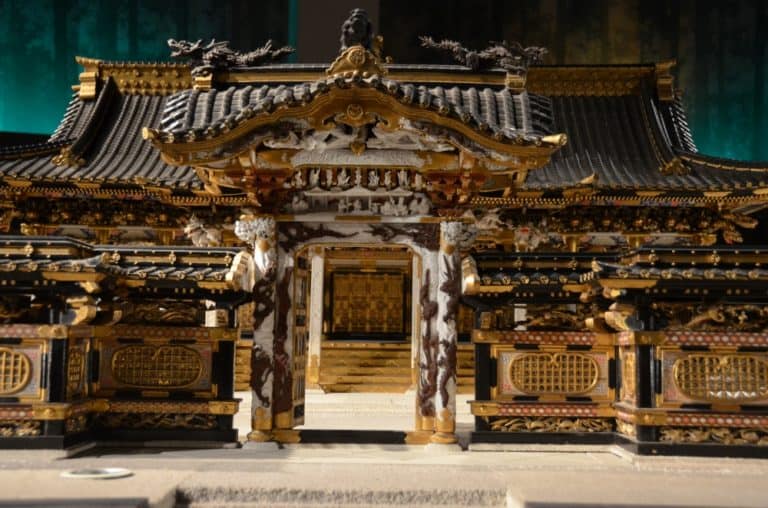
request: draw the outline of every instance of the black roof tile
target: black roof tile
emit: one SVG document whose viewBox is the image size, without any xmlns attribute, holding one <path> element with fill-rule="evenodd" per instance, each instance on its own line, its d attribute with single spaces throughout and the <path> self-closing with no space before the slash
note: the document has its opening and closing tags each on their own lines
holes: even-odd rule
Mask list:
<svg viewBox="0 0 768 508">
<path fill-rule="evenodd" d="M 212 137 L 259 112 L 267 113 L 278 107 L 305 104 L 333 87 L 346 88 L 355 86 L 375 88 L 404 102 L 435 110 L 441 114 L 451 116 L 474 127 L 489 130 L 494 135 L 503 139 L 532 141 L 553 132 L 551 102 L 549 98 L 525 93 L 515 93 L 503 86 L 481 88 L 463 85 L 450 87 L 405 83 L 375 76 L 368 79 L 334 77 L 307 83 L 280 83 L 232 87 L 222 90 L 212 89 L 206 92 L 186 90 L 169 97 L 160 124 L 160 135 L 166 137 L 168 141 L 188 141 L 201 137 Z"/>
<path fill-rule="evenodd" d="M 69 106 L 64 119 L 48 143 L 49 149 L 42 154 L 4 160 L 0 160 L 0 175 L 24 179 L 60 182 L 81 181 L 124 183 L 142 183 L 179 188 L 197 188 L 202 186 L 191 168 L 170 166 L 161 160 L 159 152 L 141 138 L 141 130 L 145 127 L 158 127 L 167 97 L 142 95 L 122 95 L 105 85 L 95 101 L 82 101 L 76 98 Z M 85 163 L 79 167 L 54 164 L 51 159 L 64 146 L 79 148 Z"/>
<path fill-rule="evenodd" d="M 752 166 L 763 167 L 760 163 L 747 163 L 728 161 L 737 171 L 722 171 L 714 160 L 683 149 L 695 150 L 680 103 L 659 106 L 646 92 L 638 95 L 608 96 L 559 96 L 551 98 L 554 117 L 554 130 L 568 134 L 568 143 L 551 157 L 550 163 L 541 168 L 529 172 L 524 188 L 532 190 L 542 190 L 576 186 L 586 179 L 593 180 L 592 186 L 598 189 L 629 190 L 639 189 L 686 190 L 728 189 L 738 185 L 744 186 L 757 185 L 760 179 L 755 172 L 744 171 Z M 682 171 L 678 173 L 664 172 L 665 166 L 679 156 L 682 160 Z"/>
<path fill-rule="evenodd" d="M 550 97 L 526 93 L 514 93 L 500 85 L 462 85 L 439 83 L 440 76 L 473 74 L 467 68 L 453 65 L 388 65 L 391 71 L 440 72 L 433 84 L 409 83 L 379 76 L 366 79 L 333 77 L 298 83 L 246 84 L 211 91 L 187 90 L 169 96 L 122 94 L 107 79 L 95 100 L 81 100 L 74 95 L 57 129 L 46 142 L 18 147 L 0 147 L 0 176 L 51 182 L 87 181 L 123 184 L 141 183 L 174 188 L 201 188 L 201 183 L 190 167 L 172 168 L 161 160 L 158 150 L 141 138 L 142 127 L 154 128 L 180 142 L 214 136 L 253 115 L 271 111 L 276 107 L 305 104 L 334 87 L 373 87 L 406 103 L 416 104 L 455 118 L 475 128 L 485 129 L 499 139 L 531 141 L 549 133 L 562 132 L 568 135 L 568 143 L 556 153 L 545 167 L 530 171 L 523 187 L 535 191 L 591 184 L 596 189 L 625 190 L 649 189 L 679 191 L 733 189 L 768 185 L 768 164 L 735 161 L 698 155 L 680 98 L 660 103 L 649 89 L 635 95 L 566 95 Z M 246 70 L 254 74 L 281 71 L 324 71 L 325 65 L 277 64 Z M 54 164 L 50 159 L 67 146 L 85 161 L 80 167 Z M 666 165 L 679 160 L 681 171 L 665 171 Z"/>
</svg>

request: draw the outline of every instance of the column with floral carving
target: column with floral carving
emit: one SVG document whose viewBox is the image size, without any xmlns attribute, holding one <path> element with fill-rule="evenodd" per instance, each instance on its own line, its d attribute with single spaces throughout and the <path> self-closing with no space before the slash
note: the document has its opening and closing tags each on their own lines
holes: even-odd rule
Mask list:
<svg viewBox="0 0 768 508">
<path fill-rule="evenodd" d="M 267 441 L 272 439 L 273 418 L 274 414 L 273 385 L 275 365 L 274 354 L 275 301 L 277 274 L 276 223 L 273 216 L 244 216 L 235 224 L 235 232 L 238 238 L 251 244 L 254 252 L 254 261 L 258 269 L 259 277 L 254 286 L 253 338 L 254 344 L 251 361 L 252 419 L 251 417 L 252 431 L 247 435 L 250 441 Z"/>
<path fill-rule="evenodd" d="M 435 410 L 435 434 L 430 438 L 433 443 L 454 444 L 457 440 L 455 433 L 456 421 L 456 383 L 457 347 L 458 335 L 456 322 L 461 295 L 461 261 L 459 249 L 463 232 L 463 224 L 459 222 L 442 222 L 440 232 L 440 249 L 438 254 L 437 279 L 437 307 L 436 326 L 438 342 L 437 355 L 437 389 L 434 400 Z"/>
</svg>

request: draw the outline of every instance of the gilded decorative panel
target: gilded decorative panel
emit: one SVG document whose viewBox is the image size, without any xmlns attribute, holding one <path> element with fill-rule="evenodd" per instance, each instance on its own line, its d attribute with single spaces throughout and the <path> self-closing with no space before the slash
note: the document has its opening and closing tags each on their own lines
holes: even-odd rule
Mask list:
<svg viewBox="0 0 768 508">
<path fill-rule="evenodd" d="M 45 350 L 45 342 L 33 339 L 24 339 L 23 343 L 16 345 L 0 346 L 0 397 L 14 397 L 23 401 L 44 400 L 45 393 L 40 384 L 42 358 Z"/>
<path fill-rule="evenodd" d="M 518 396 L 534 396 L 561 399 L 568 397 L 589 397 L 595 400 L 611 398 L 611 390 L 608 381 L 608 365 L 611 353 L 607 350 L 579 351 L 560 349 L 545 351 L 515 350 L 514 348 L 499 346 L 492 349 L 492 355 L 496 356 L 498 363 L 498 378 L 496 390 L 496 398 L 503 399 Z"/>
<path fill-rule="evenodd" d="M 768 400 L 768 357 L 765 353 L 695 352 L 661 348 L 658 353 L 662 366 L 662 391 L 660 405 L 677 405 L 689 403 L 752 404 L 765 404 Z"/>
<path fill-rule="evenodd" d="M 86 373 L 88 349 L 88 341 L 82 340 L 71 342 L 67 350 L 66 392 L 69 399 L 87 396 L 87 391 Z"/>
<path fill-rule="evenodd" d="M 402 274 L 375 273 L 337 273 L 333 273 L 332 326 L 332 332 L 356 334 L 371 333 L 405 333 L 404 324 L 405 297 L 404 288 L 404 279 Z"/>
<path fill-rule="evenodd" d="M 164 391 L 207 391 L 212 390 L 211 373 L 214 344 L 208 343 L 194 343 L 176 344 L 169 341 L 145 341 L 141 343 L 121 343 L 117 341 L 97 341 L 96 347 L 99 351 L 100 363 L 97 393 L 107 391 L 136 389 Z"/>
<path fill-rule="evenodd" d="M 111 367 L 113 375 L 116 381 L 125 385 L 149 388 L 167 387 L 172 388 L 179 388 L 193 384 L 199 377 L 202 372 L 202 365 L 200 357 L 196 351 L 185 346 L 175 345 L 154 346 L 150 345 L 128 345 L 115 351 L 111 359 Z"/>
<path fill-rule="evenodd" d="M 621 378 L 620 399 L 632 403 L 636 402 L 637 373 L 636 354 L 632 347 L 619 347 L 619 355 L 621 374 Z"/>
<path fill-rule="evenodd" d="M 29 382 L 31 374 L 32 366 L 28 357 L 22 353 L 9 348 L 2 347 L 0 350 L 0 395 L 6 396 L 15 394 L 25 388 Z"/>
</svg>

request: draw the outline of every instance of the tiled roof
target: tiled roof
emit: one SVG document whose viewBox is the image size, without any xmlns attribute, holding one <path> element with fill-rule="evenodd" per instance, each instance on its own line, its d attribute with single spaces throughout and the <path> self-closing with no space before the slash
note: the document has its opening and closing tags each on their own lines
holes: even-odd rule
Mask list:
<svg viewBox="0 0 768 508">
<path fill-rule="evenodd" d="M 664 121 L 665 115 L 648 93 L 637 95 L 601 96 L 553 96 L 554 130 L 568 134 L 568 143 L 551 157 L 551 162 L 542 168 L 531 171 L 524 185 L 526 189 L 544 190 L 575 186 L 587 180 L 595 189 L 614 189 L 705 190 L 768 185 L 768 174 L 745 171 L 724 171 L 712 165 L 691 163 L 681 160 L 681 165 L 671 172 L 665 169 L 683 154 L 682 149 L 695 150 L 680 105 L 670 107 L 666 112 L 668 127 Z M 741 169 L 749 166 L 742 163 L 736 163 Z M 711 160 L 697 155 L 700 159 Z"/>
<path fill-rule="evenodd" d="M 255 116 L 308 103 L 335 88 L 359 87 L 375 89 L 405 104 L 427 109 L 457 120 L 496 139 L 520 144 L 535 143 L 548 133 L 566 133 L 569 142 L 555 153 L 547 165 L 529 172 L 523 187 L 530 190 L 551 190 L 587 185 L 597 190 L 642 190 L 695 191 L 745 189 L 768 186 L 768 164 L 734 161 L 698 155 L 680 99 L 660 103 L 649 89 L 608 95 L 564 93 L 547 97 L 530 93 L 514 93 L 500 84 L 478 85 L 446 83 L 447 77 L 473 76 L 467 69 L 455 66 L 391 65 L 389 70 L 401 72 L 403 82 L 386 77 L 354 78 L 333 77 L 298 83 L 240 84 L 225 89 L 205 91 L 190 89 L 169 96 L 121 92 L 110 78 L 104 81 L 95 100 L 72 99 L 58 128 L 46 142 L 23 146 L 0 148 L 0 177 L 41 182 L 87 182 L 132 185 L 142 184 L 183 190 L 203 187 L 192 168 L 171 166 L 162 161 L 158 150 L 140 136 L 144 126 L 157 130 L 165 141 L 181 142 L 212 138 Z M 263 80 L 271 73 L 323 73 L 323 65 L 280 64 L 245 70 Z M 428 84 L 405 82 L 409 72 L 419 72 L 422 80 L 434 72 L 437 80 Z M 57 165 L 51 160 L 68 146 L 74 157 L 63 165 Z M 547 68 L 549 79 L 557 79 L 559 68 Z"/>
<path fill-rule="evenodd" d="M 192 141 L 212 138 L 259 114 L 269 114 L 278 108 L 304 105 L 335 88 L 361 87 L 374 89 L 391 96 L 403 103 L 433 110 L 439 114 L 455 118 L 498 139 L 521 142 L 535 142 L 542 136 L 552 133 L 552 116 L 550 99 L 526 93 L 514 93 L 505 87 L 433 86 L 405 83 L 377 76 L 366 78 L 344 78 L 339 76 L 297 84 L 265 84 L 253 86 L 230 87 L 224 90 L 187 90 L 169 97 L 160 125 L 160 138 L 166 142 Z"/>
<path fill-rule="evenodd" d="M 38 181 L 61 182 L 92 182 L 133 184 L 140 183 L 177 188 L 196 188 L 201 185 L 192 169 L 185 167 L 173 167 L 163 162 L 158 151 L 141 138 L 142 127 L 158 125 L 167 97 L 142 95 L 121 95 L 107 81 L 95 101 L 82 101 L 75 98 L 70 104 L 63 120 L 41 152 L 30 151 L 30 147 L 22 147 L 17 150 L 21 156 L 0 160 L 0 176 Z M 85 162 L 81 165 L 57 165 L 51 160 L 63 146 L 69 146 Z"/>
</svg>

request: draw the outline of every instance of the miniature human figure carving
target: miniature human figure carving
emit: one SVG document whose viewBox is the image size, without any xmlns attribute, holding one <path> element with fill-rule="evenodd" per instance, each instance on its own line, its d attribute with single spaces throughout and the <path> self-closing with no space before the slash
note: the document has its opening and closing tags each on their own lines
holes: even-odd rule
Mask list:
<svg viewBox="0 0 768 508">
<path fill-rule="evenodd" d="M 353 202 L 353 210 L 354 212 L 358 212 L 362 211 L 362 204 L 361 200 L 358 199 Z"/>
<path fill-rule="evenodd" d="M 408 208 L 405 202 L 405 198 L 402 196 L 400 196 L 395 207 L 394 214 L 397 216 L 404 216 L 408 215 Z"/>
<path fill-rule="evenodd" d="M 389 216 L 395 214 L 395 202 L 391 196 L 387 201 L 382 204 L 381 209 L 381 215 Z"/>
<path fill-rule="evenodd" d="M 418 191 L 422 190 L 423 184 L 423 178 L 421 174 L 417 172 L 416 173 L 414 179 L 414 190 Z"/>
<path fill-rule="evenodd" d="M 294 187 L 298 189 L 303 188 L 305 183 L 302 174 L 301 170 L 300 170 L 295 173 L 294 182 Z"/>
<path fill-rule="evenodd" d="M 338 205 L 338 212 L 341 213 L 347 213 L 349 208 L 349 204 L 346 198 L 343 198 L 339 200 Z"/>
<path fill-rule="evenodd" d="M 362 172 L 359 168 L 355 170 L 354 181 L 356 187 L 361 187 L 362 185 Z"/>
<path fill-rule="evenodd" d="M 379 183 L 379 178 L 378 171 L 374 170 L 368 172 L 368 185 L 370 188 L 374 188 L 378 187 Z"/>
<path fill-rule="evenodd" d="M 409 204 L 409 210 L 410 214 L 415 215 L 425 215 L 429 213 L 430 209 L 430 204 L 426 197 L 422 196 L 418 196 L 413 198 Z"/>
<path fill-rule="evenodd" d="M 330 189 L 333 185 L 333 170 L 329 168 L 330 169 L 326 169 L 325 174 L 325 184 L 326 188 Z"/>
<path fill-rule="evenodd" d="M 318 186 L 319 182 L 320 170 L 318 169 L 314 169 L 309 172 L 309 188 L 315 188 Z"/>
<path fill-rule="evenodd" d="M 385 172 L 384 181 L 384 187 L 388 189 L 392 187 L 392 178 L 390 170 Z"/>
<path fill-rule="evenodd" d="M 297 195 L 292 196 L 291 209 L 294 212 L 299 212 L 307 210 L 309 206 L 306 200 Z"/>
<path fill-rule="evenodd" d="M 483 231 L 501 229 L 504 227 L 504 222 L 500 218 L 499 213 L 499 209 L 490 209 L 476 222 L 476 226 L 479 230 Z"/>
<path fill-rule="evenodd" d="M 408 188 L 408 174 L 407 170 L 403 169 L 398 172 L 397 176 L 398 180 L 398 185 L 399 187 L 404 189 Z"/>
<path fill-rule="evenodd" d="M 342 169 L 337 175 L 337 185 L 340 187 L 347 187 L 349 184 L 350 179 L 346 169 Z"/>
</svg>

